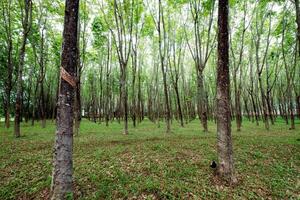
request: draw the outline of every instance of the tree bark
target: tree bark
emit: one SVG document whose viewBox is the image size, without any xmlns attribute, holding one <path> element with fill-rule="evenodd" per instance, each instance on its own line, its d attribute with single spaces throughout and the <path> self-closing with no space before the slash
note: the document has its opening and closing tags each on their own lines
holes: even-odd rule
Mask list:
<svg viewBox="0 0 300 200">
<path fill-rule="evenodd" d="M 218 150 L 218 155 L 219 163 L 218 172 L 221 178 L 232 183 L 236 183 L 236 178 L 234 172 L 233 150 L 232 145 L 231 131 L 230 110 L 230 97 L 229 62 L 229 51 L 228 28 L 228 15 L 229 9 L 228 0 L 219 0 L 218 19 L 218 56 L 217 79 L 217 126 L 218 144 L 217 142 Z"/>
<path fill-rule="evenodd" d="M 65 76 L 61 73 L 60 82 L 58 103 L 57 116 L 57 127 L 55 140 L 53 165 L 52 188 L 51 200 L 66 199 L 68 195 L 72 195 L 73 190 L 72 185 L 73 163 L 72 159 L 73 147 L 73 114 L 74 95 L 76 84 L 74 76 L 76 75 L 77 57 L 77 35 L 79 0 L 66 0 L 64 25 L 63 40 L 61 63 L 61 72 L 64 71 L 69 74 Z"/>
</svg>

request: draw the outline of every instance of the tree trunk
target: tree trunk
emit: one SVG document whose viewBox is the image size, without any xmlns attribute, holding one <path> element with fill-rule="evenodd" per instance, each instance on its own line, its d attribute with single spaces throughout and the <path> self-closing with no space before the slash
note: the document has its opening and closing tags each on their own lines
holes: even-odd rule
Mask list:
<svg viewBox="0 0 300 200">
<path fill-rule="evenodd" d="M 77 34 L 78 18 L 79 0 L 66 0 L 65 13 L 62 51 L 61 62 L 61 73 L 58 103 L 57 118 L 57 127 L 55 140 L 53 165 L 52 188 L 52 200 L 66 199 L 68 196 L 72 195 L 73 190 L 72 185 L 73 163 L 72 159 L 73 145 L 73 114 L 74 95 L 76 84 L 74 77 L 76 73 L 77 59 Z"/>
<path fill-rule="evenodd" d="M 39 79 L 40 85 L 40 96 L 41 100 L 40 105 L 40 109 L 42 121 L 42 128 L 45 128 L 46 124 L 45 102 L 44 85 L 44 77 L 45 75 L 44 68 L 45 70 L 44 63 L 45 65 L 44 60 L 44 28 L 42 31 L 41 41 L 41 45 L 40 62 L 40 81 Z"/>
<path fill-rule="evenodd" d="M 137 61 L 137 50 L 136 45 L 134 48 L 133 46 L 132 59 L 132 99 L 133 97 L 132 102 L 132 113 L 133 127 L 136 127 L 136 102 L 135 87 L 136 77 Z"/>
<path fill-rule="evenodd" d="M 299 57 L 300 55 L 300 11 L 299 4 L 299 0 L 295 0 L 296 14 L 297 31 L 298 49 Z"/>
<path fill-rule="evenodd" d="M 269 90 L 267 89 L 268 90 L 266 96 L 266 100 L 268 112 L 268 117 L 270 118 L 272 126 L 273 124 L 274 126 L 274 120 L 273 111 L 271 103 L 270 96 L 271 96 Z"/>
<path fill-rule="evenodd" d="M 45 114 L 46 116 L 45 109 L 45 104 L 44 89 L 43 82 L 42 80 L 40 87 L 40 93 L 41 97 L 40 95 L 41 101 L 40 106 L 41 110 L 42 124 L 42 128 L 45 128 L 46 126 L 46 118 Z"/>
<path fill-rule="evenodd" d="M 161 68 L 163 77 L 163 82 L 165 101 L 165 105 L 166 109 L 165 109 L 166 129 L 166 133 L 170 133 L 170 119 L 171 117 L 169 99 L 168 90 L 167 79 L 167 75 L 165 61 L 165 56 L 166 46 L 162 47 L 162 43 L 166 44 L 166 35 L 164 21 L 164 17 L 162 7 L 161 0 L 159 0 L 159 20 L 158 24 L 159 42 L 159 51 L 161 64 Z M 161 26 L 163 30 L 163 32 L 161 32 L 161 31 Z M 162 36 L 163 34 L 163 38 Z"/>
<path fill-rule="evenodd" d="M 197 78 L 198 84 L 197 82 L 198 92 L 198 114 L 201 121 L 202 127 L 203 125 L 203 130 L 204 132 L 208 132 L 207 121 L 207 114 L 205 94 L 203 82 L 203 72 L 201 71 L 202 72 L 198 72 Z"/>
<path fill-rule="evenodd" d="M 80 73 L 77 69 L 76 72 L 77 80 L 76 84 L 75 101 L 75 107 L 74 105 L 75 112 L 74 110 L 75 120 L 74 119 L 75 124 L 74 127 L 75 135 L 79 135 L 80 129 L 81 113 L 81 104 L 80 89 L 81 85 L 80 78 L 81 78 Z"/>
<path fill-rule="evenodd" d="M 300 119 L 300 95 L 296 97 L 297 113 L 298 119 Z"/>
<path fill-rule="evenodd" d="M 8 43 L 8 51 L 7 68 L 7 79 L 5 91 L 6 96 L 5 97 L 4 103 L 5 109 L 4 107 L 5 115 L 5 127 L 8 128 L 10 127 L 10 102 L 12 86 L 12 76 L 13 72 L 12 55 L 12 40 L 10 35 L 9 38 L 10 36 Z"/>
<path fill-rule="evenodd" d="M 99 95 L 99 102 L 98 104 L 99 112 L 98 114 L 99 122 L 101 125 L 102 119 L 102 118 L 104 115 L 102 114 L 103 108 L 102 110 L 104 104 L 103 101 L 104 103 L 103 92 L 103 71 L 105 63 L 102 61 L 101 60 L 100 67 L 100 71 L 99 78 L 100 86 L 99 90 L 100 88 Z"/>
<path fill-rule="evenodd" d="M 236 92 L 238 93 L 235 96 L 235 103 L 236 115 L 236 119 L 237 131 L 241 131 L 242 119 L 241 109 L 240 96 L 240 91 L 239 88 Z"/>
<path fill-rule="evenodd" d="M 27 38 L 30 30 L 32 18 L 32 1 L 30 0 L 24 0 L 24 4 L 25 14 L 22 25 L 23 27 L 23 33 L 21 46 L 19 56 L 19 65 L 17 83 L 16 101 L 15 106 L 15 122 L 14 131 L 15 137 L 20 137 L 20 131 L 21 111 L 21 107 L 22 101 L 21 103 L 22 93 L 22 89 L 23 81 L 22 81 L 24 62 L 25 54 Z"/>
<path fill-rule="evenodd" d="M 110 62 L 111 56 L 110 55 L 111 49 L 110 36 L 107 41 L 107 55 L 106 72 L 106 95 L 105 102 L 106 100 L 105 107 L 105 118 L 106 126 L 110 125 L 109 124 L 110 115 L 109 117 L 110 110 L 110 101 L 111 97 L 110 80 L 110 70 L 111 70 L 110 66 Z"/>
<path fill-rule="evenodd" d="M 250 115 L 250 113 L 248 107 L 248 101 L 245 97 L 244 99 L 244 104 L 245 110 L 247 114 L 248 121 L 250 121 L 251 120 Z"/>
<path fill-rule="evenodd" d="M 119 111 L 122 111 L 122 113 L 120 112 L 118 119 L 119 123 L 122 115 L 124 118 L 124 130 L 123 134 L 128 135 L 128 96 L 126 80 L 127 67 L 128 61 L 132 46 L 132 42 L 133 18 L 133 7 L 134 2 L 132 1 L 125 5 L 125 1 L 120 1 L 114 0 L 113 4 L 114 8 L 114 16 L 116 25 L 117 33 L 117 38 L 111 28 L 110 30 L 112 33 L 116 47 L 120 68 L 120 102 Z M 127 5 L 130 11 L 126 15 L 120 14 L 119 9 L 124 6 L 125 8 Z"/>
<path fill-rule="evenodd" d="M 3 26 L 5 27 L 5 31 L 7 48 L 7 64 L 6 62 L 7 72 L 5 82 L 5 88 L 4 105 L 5 123 L 5 127 L 8 128 L 10 127 L 10 104 L 11 98 L 12 82 L 13 70 L 14 70 L 12 53 L 13 53 L 12 29 L 11 23 L 12 19 L 11 14 L 11 1 L 7 1 L 7 3 L 5 6 L 4 1 L 2 6 L 3 14 L 3 19 L 5 18 Z"/>
<path fill-rule="evenodd" d="M 74 107 L 74 128 L 74 132 L 78 137 L 80 130 L 81 110 L 81 100 L 80 93 L 81 81 L 80 83 L 81 75 L 81 71 L 80 52 L 80 28 L 81 30 L 80 21 L 80 13 L 78 19 L 78 23 L 77 43 L 77 57 L 76 76 L 76 87 Z"/>
<path fill-rule="evenodd" d="M 228 0 L 219 0 L 218 21 L 218 56 L 217 79 L 217 126 L 218 144 L 217 142 L 218 149 L 218 153 L 219 163 L 218 172 L 221 178 L 232 183 L 236 183 L 236 178 L 234 172 L 233 150 L 232 145 L 231 131 L 230 110 L 230 95 L 229 88 L 230 90 L 229 69 L 229 57 L 228 26 L 228 13 L 229 9 Z"/>
<path fill-rule="evenodd" d="M 293 104 L 292 99 L 289 99 L 289 109 L 290 113 L 291 125 L 290 130 L 294 130 L 295 128 L 295 119 L 293 109 Z"/>
<path fill-rule="evenodd" d="M 176 97 L 176 99 L 178 107 L 178 111 L 180 122 L 181 127 L 184 127 L 183 115 L 182 111 L 180 98 L 178 85 L 177 81 L 176 81 L 174 89 L 175 89 Z"/>
<path fill-rule="evenodd" d="M 292 92 L 293 88 L 294 76 L 290 73 L 294 71 L 291 69 L 289 69 L 289 66 L 287 62 L 285 49 L 284 47 L 285 35 L 285 31 L 286 27 L 285 18 L 283 18 L 282 38 L 282 39 L 281 44 L 284 64 L 286 75 L 287 86 L 286 91 L 286 96 L 288 105 L 286 106 L 288 107 L 287 109 L 289 113 L 291 122 L 291 125 L 290 130 L 296 129 L 295 128 L 295 122 L 293 101 L 293 97 Z M 296 69 L 297 63 L 297 54 L 296 52 L 295 56 L 293 68 Z M 297 4 L 296 5 L 297 7 Z M 296 46 L 297 48 L 297 45 Z"/>
<path fill-rule="evenodd" d="M 300 55 L 300 15 L 299 4 L 299 0 L 295 0 L 297 11 L 296 10 L 297 20 L 298 29 L 297 37 L 299 44 L 298 46 L 299 50 L 299 57 Z M 300 118 L 300 95 L 298 90 L 297 92 L 297 87 L 294 86 L 295 95 L 296 109 L 296 114 L 298 118 L 299 120 Z M 296 66 L 297 62 L 297 57 L 295 57 L 294 65 L 295 64 Z"/>
<path fill-rule="evenodd" d="M 123 108 L 124 120 L 124 130 L 123 134 L 126 135 L 128 135 L 128 98 L 127 94 L 126 79 L 126 65 L 122 65 L 121 68 L 121 99 L 120 99 L 122 103 L 121 103 Z"/>
<path fill-rule="evenodd" d="M 142 67 L 143 66 L 139 65 L 138 72 L 138 95 L 137 93 L 138 99 L 137 114 L 139 124 L 142 120 L 142 99 L 141 84 L 141 73 Z M 149 116 L 149 109 L 148 111 L 148 118 Z"/>
<path fill-rule="evenodd" d="M 262 82 L 260 72 L 258 75 L 258 79 L 261 96 L 262 108 L 263 119 L 265 126 L 266 130 L 269 130 L 269 124 L 268 115 L 268 111 L 267 106 L 265 93 L 264 91 Z"/>
</svg>

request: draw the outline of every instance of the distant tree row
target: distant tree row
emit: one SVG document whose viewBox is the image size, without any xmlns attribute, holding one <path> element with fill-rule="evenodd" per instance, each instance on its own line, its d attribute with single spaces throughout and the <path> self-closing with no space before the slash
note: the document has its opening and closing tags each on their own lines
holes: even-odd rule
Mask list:
<svg viewBox="0 0 300 200">
<path fill-rule="evenodd" d="M 124 134 L 128 134 L 128 120 L 135 126 L 146 117 L 158 125 L 164 120 L 167 125 L 167 132 L 170 132 L 172 122 L 177 121 L 183 126 L 193 120 L 197 120 L 204 131 L 208 131 L 207 120 L 216 120 L 216 111 L 217 17 L 217 2 L 213 0 L 199 1 L 200 0 L 165 1 L 136 0 L 122 1 L 118 0 L 106 1 L 81 0 L 78 24 L 78 64 L 76 68 L 75 123 L 76 130 L 78 134 L 81 117 L 86 117 L 95 122 L 104 123 L 108 126 L 110 121 L 124 121 Z M 250 1 L 230 1 L 229 25 L 229 54 L 231 85 L 230 93 L 231 99 L 230 113 L 237 126 L 238 131 L 242 130 L 243 120 L 248 120 L 258 125 L 262 122 L 267 130 L 280 116 L 294 130 L 296 117 L 300 118 L 300 87 L 299 42 L 300 22 L 298 1 L 260 1 L 252 0 Z M 59 90 L 60 56 L 62 41 L 62 25 L 64 14 L 64 3 L 59 1 L 2 0 L 0 8 L 0 75 L 0 112 L 5 121 L 5 126 L 9 128 L 11 117 L 15 119 L 15 136 L 20 136 L 19 122 L 24 121 L 34 124 L 36 120 L 41 121 L 42 126 L 46 127 L 46 119 L 55 119 L 57 111 L 57 103 Z"/>
</svg>

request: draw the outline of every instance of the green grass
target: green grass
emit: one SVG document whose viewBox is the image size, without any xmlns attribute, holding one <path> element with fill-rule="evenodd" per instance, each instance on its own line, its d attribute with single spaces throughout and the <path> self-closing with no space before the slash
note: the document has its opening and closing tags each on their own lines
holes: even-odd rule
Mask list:
<svg viewBox="0 0 300 200">
<path fill-rule="evenodd" d="M 81 131 L 79 136 L 74 137 L 74 199 L 269 199 L 300 199 L 300 124 L 297 120 L 296 130 L 288 130 L 289 126 L 280 120 L 266 132 L 262 123 L 258 126 L 249 122 L 245 121 L 242 128 L 242 132 L 237 133 L 233 124 L 234 155 L 239 184 L 233 188 L 215 184 L 213 180 L 213 174 L 209 166 L 211 160 L 216 159 L 216 126 L 213 122 L 209 123 L 209 133 L 202 133 L 198 119 L 181 129 L 175 121 L 172 126 L 172 133 L 168 135 L 164 134 L 165 129 L 163 122 L 160 127 L 146 120 L 136 128 L 130 127 L 128 136 L 122 135 L 122 124 L 112 123 L 107 127 L 103 124 L 97 124 L 84 120 L 81 125 Z M 13 129 L 6 130 L 1 123 L 0 134 L 0 199 L 44 199 L 48 197 L 51 181 L 52 157 L 55 129 L 55 125 L 48 120 L 46 129 L 42 129 L 38 123 L 33 128 L 28 124 L 22 124 L 22 137 L 18 139 L 13 138 Z"/>
</svg>

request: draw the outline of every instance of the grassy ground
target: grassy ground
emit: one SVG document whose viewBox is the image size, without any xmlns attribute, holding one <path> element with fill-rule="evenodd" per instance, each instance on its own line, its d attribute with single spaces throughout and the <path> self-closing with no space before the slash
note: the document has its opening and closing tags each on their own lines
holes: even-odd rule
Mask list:
<svg viewBox="0 0 300 200">
<path fill-rule="evenodd" d="M 210 133 L 204 133 L 200 131 L 199 121 L 195 121 L 182 128 L 174 123 L 172 127 L 173 133 L 165 136 L 163 123 L 160 129 L 154 124 L 148 121 L 143 122 L 135 129 L 131 127 L 127 136 L 122 135 L 122 125 L 113 122 L 108 128 L 103 124 L 97 124 L 83 120 L 80 135 L 74 138 L 74 184 L 75 192 L 74 197 L 78 199 L 269 199 L 300 199 L 300 124 L 297 120 L 296 130 L 290 131 L 283 121 L 279 121 L 266 132 L 263 125 L 257 126 L 249 122 L 244 122 L 242 132 L 233 132 L 235 163 L 238 175 L 239 184 L 233 188 L 214 184 L 213 174 L 209 166 L 211 160 L 216 159 L 216 127 L 214 123 L 209 124 Z M 55 125 L 49 121 L 46 129 L 42 129 L 38 123 L 34 128 L 27 124 L 22 124 L 22 137 L 18 139 L 13 138 L 13 129 L 5 130 L 2 122 L 0 130 L 0 199 L 44 199 L 48 197 L 51 181 L 52 155 Z"/>
</svg>

